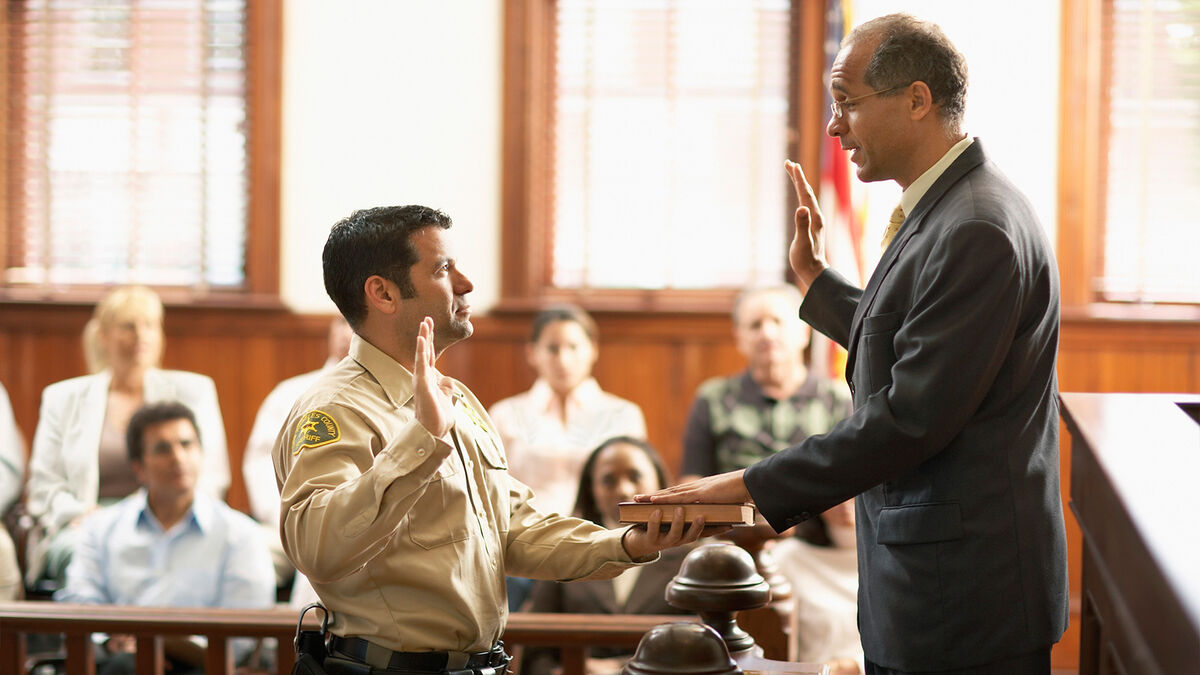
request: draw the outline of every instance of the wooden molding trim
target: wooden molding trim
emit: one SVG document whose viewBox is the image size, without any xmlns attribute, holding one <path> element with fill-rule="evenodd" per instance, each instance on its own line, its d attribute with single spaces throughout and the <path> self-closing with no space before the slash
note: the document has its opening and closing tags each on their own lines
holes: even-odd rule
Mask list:
<svg viewBox="0 0 1200 675">
<path fill-rule="evenodd" d="M 551 267 L 553 198 L 553 147 L 555 60 L 555 0 L 512 0 L 504 3 L 503 52 L 503 92 L 501 204 L 501 308 L 523 310 L 550 302 L 570 301 L 596 310 L 687 311 L 726 311 L 735 290 L 710 290 L 552 289 Z M 824 116 L 825 24 L 825 0 L 798 0 L 792 11 L 791 30 L 792 44 L 788 155 L 798 160 L 811 177 L 819 175 Z M 781 225 L 780 235 L 790 241 L 790 219 Z M 787 180 L 780 166 L 779 181 Z"/>
<path fill-rule="evenodd" d="M 246 85 L 250 93 L 250 127 L 248 232 L 245 268 L 247 290 L 254 294 L 279 296 L 279 269 L 281 194 L 283 13 L 281 0 L 256 0 L 248 4 L 248 48 L 250 67 Z"/>
<path fill-rule="evenodd" d="M 1098 271 L 1100 240 L 1097 224 L 1101 216 L 1099 209 L 1102 174 L 1101 155 L 1101 87 L 1102 83 L 1101 28 L 1101 0 L 1062 0 L 1061 30 L 1058 171 L 1058 219 L 1057 252 L 1060 271 L 1062 303 L 1064 307 L 1081 307 L 1089 304 L 1095 299 L 1092 280 Z"/>
</svg>

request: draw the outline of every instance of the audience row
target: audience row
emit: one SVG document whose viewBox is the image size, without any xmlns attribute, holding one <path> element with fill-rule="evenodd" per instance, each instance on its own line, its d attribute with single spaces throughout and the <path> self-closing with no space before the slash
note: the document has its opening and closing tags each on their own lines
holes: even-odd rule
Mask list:
<svg viewBox="0 0 1200 675">
<path fill-rule="evenodd" d="M 0 527 L 0 598 L 18 597 L 22 587 L 59 589 L 55 599 L 125 604 L 246 607 L 269 605 L 294 573 L 278 542 L 279 501 L 271 450 L 294 401 L 322 372 L 318 370 L 283 381 L 263 401 L 246 446 L 243 471 L 253 519 L 231 509 L 222 501 L 230 479 L 225 433 L 213 380 L 201 374 L 161 369 L 163 306 L 152 290 L 126 286 L 110 293 L 97 307 L 83 337 L 91 374 L 52 384 L 44 390 L 25 486 L 25 508 L 35 524 L 28 534 L 24 583 L 17 572 L 13 542 Z M 591 374 L 599 352 L 596 323 L 582 309 L 565 305 L 541 312 L 534 321 L 525 357 L 538 376 L 530 390 L 496 403 L 488 412 L 503 442 L 512 474 L 534 489 L 540 509 L 575 515 L 616 528 L 616 503 L 671 484 L 660 455 L 647 443 L 645 419 L 638 405 L 603 391 Z M 804 356 L 811 332 L 795 315 L 799 300 L 793 287 L 746 291 L 734 306 L 735 343 L 748 362 L 744 373 L 707 381 L 699 388 L 687 421 L 681 475 L 688 478 L 737 469 L 829 428 L 850 411 L 848 392 L 808 370 Z M 737 543 L 774 546 L 781 567 L 798 590 L 799 661 L 836 661 L 842 672 L 856 672 L 862 656 L 854 623 L 856 576 L 852 505 L 836 508 L 804 531 L 781 539 L 765 526 L 747 529 Z M 669 613 L 662 593 L 687 551 L 669 551 L 654 565 L 609 581 L 572 584 L 509 579 L 509 608 L 584 613 Z M 0 439 L 0 510 L 19 500 L 26 454 L 5 393 L 0 386 L 0 431 L 13 437 Z M 330 324 L 326 369 L 346 357 L 351 331 L 340 317 Z M 298 573 L 290 590 L 294 607 L 318 598 Z M 525 662 L 530 672 L 551 672 L 554 655 L 534 652 Z M 118 637 L 101 656 L 121 661 L 126 646 Z M 187 665 L 185 644 L 179 666 Z"/>
</svg>

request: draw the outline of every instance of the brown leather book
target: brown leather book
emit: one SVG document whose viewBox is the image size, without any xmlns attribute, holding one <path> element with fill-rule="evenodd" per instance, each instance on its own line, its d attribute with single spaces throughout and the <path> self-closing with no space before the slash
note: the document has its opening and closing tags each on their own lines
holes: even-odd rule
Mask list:
<svg viewBox="0 0 1200 675">
<path fill-rule="evenodd" d="M 656 509 L 661 509 L 663 513 L 663 524 L 669 524 L 672 520 L 675 507 L 683 506 L 685 522 L 689 522 L 703 514 L 707 525 L 723 524 L 744 525 L 754 525 L 756 510 L 754 505 L 750 503 L 716 504 L 708 503 L 673 504 L 656 504 L 640 502 L 620 502 L 619 507 L 621 523 L 644 523 L 648 521 L 651 513 Z"/>
</svg>

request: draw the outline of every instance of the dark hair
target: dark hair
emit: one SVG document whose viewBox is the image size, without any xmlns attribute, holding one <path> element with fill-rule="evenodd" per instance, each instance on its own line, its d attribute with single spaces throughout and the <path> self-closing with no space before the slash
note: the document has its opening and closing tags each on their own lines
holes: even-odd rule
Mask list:
<svg viewBox="0 0 1200 675">
<path fill-rule="evenodd" d="M 415 293 L 410 276 L 410 269 L 417 261 L 418 256 L 411 242 L 411 234 L 425 227 L 451 228 L 452 221 L 448 215 L 433 208 L 415 205 L 368 208 L 356 211 L 333 226 L 325 244 L 322 257 L 325 288 L 330 297 L 351 326 L 357 328 L 367 315 L 364 286 L 367 277 L 378 275 L 398 285 L 402 297 L 412 297 Z"/>
<path fill-rule="evenodd" d="M 582 308 L 572 304 L 563 304 L 546 308 L 537 314 L 533 321 L 530 342 L 536 343 L 545 328 L 550 324 L 562 321 L 570 321 L 579 325 L 586 333 L 593 345 L 597 344 L 598 338 L 598 328 L 593 318 Z"/>
<path fill-rule="evenodd" d="M 592 488 L 593 476 L 597 459 L 602 452 L 611 446 L 618 444 L 626 444 L 639 448 L 654 466 L 660 487 L 666 487 L 670 485 L 668 474 L 660 455 L 647 441 L 627 436 L 615 436 L 604 441 L 590 453 L 581 471 L 574 514 L 578 517 L 603 525 L 602 511 L 596 503 L 595 495 Z"/>
<path fill-rule="evenodd" d="M 938 26 L 906 14 L 891 14 L 874 19 L 858 26 L 846 37 L 845 44 L 878 36 L 879 42 L 871 56 L 863 75 L 864 83 L 877 91 L 906 86 L 917 81 L 924 82 L 930 89 L 932 102 L 940 106 L 940 113 L 956 132 L 963 119 L 968 81 L 966 60 Z"/>
<path fill-rule="evenodd" d="M 129 421 L 126 432 L 127 453 L 130 460 L 136 462 L 141 462 L 144 455 L 144 433 L 147 427 L 161 423 L 181 419 L 185 419 L 190 422 L 199 440 L 201 435 L 193 411 L 181 402 L 175 401 L 165 401 L 144 405 L 135 412 Z"/>
</svg>

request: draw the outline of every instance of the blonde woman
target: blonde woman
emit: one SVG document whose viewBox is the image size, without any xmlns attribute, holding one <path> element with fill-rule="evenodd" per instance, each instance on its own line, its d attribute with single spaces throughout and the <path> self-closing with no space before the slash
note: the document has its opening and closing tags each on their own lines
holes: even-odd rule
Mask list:
<svg viewBox="0 0 1200 675">
<path fill-rule="evenodd" d="M 113 503 L 135 491 L 139 487 L 125 452 L 125 432 L 131 415 L 146 402 L 177 400 L 195 411 L 205 451 L 199 489 L 222 499 L 230 481 L 225 432 L 214 383 L 209 377 L 200 374 L 159 369 L 163 345 L 163 306 L 157 295 L 147 287 L 131 286 L 114 289 L 98 304 L 84 331 L 84 348 L 91 374 L 52 384 L 44 389 L 37 427 L 34 434 L 27 491 L 27 509 L 38 521 L 29 545 L 26 583 L 33 585 L 41 575 L 60 582 L 74 546 L 75 524 L 99 505 Z"/>
</svg>

